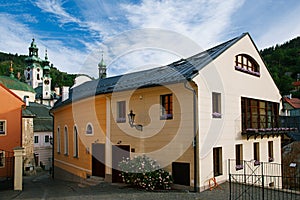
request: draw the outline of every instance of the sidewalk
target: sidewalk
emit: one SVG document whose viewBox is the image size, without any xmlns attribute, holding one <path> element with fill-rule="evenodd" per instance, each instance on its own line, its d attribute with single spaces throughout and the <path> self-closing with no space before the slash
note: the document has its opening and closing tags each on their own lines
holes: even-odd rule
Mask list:
<svg viewBox="0 0 300 200">
<path fill-rule="evenodd" d="M 228 199 L 228 184 L 226 183 L 222 185 L 223 190 L 217 189 L 211 191 L 207 191 L 200 193 L 195 193 L 187 191 L 179 191 L 148 192 L 128 187 L 122 184 L 101 183 L 96 186 L 87 187 L 83 188 L 79 187 L 77 183 L 61 181 L 62 180 L 52 180 L 47 173 L 43 172 L 35 176 L 24 177 L 23 182 L 23 191 L 16 191 L 10 190 L 4 191 L 0 191 L 0 200 L 13 199 L 71 199 L 86 199 L 84 200 L 94 199 L 131 200 L 137 199 L 150 200 L 165 200 L 170 199 L 187 200 L 191 199 L 196 200 L 210 200 L 208 199 L 221 200 Z"/>
</svg>

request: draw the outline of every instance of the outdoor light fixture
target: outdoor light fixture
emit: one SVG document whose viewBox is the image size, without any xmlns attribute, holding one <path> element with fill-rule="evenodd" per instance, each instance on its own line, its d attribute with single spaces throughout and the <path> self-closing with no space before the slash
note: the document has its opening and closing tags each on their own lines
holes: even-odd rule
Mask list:
<svg viewBox="0 0 300 200">
<path fill-rule="evenodd" d="M 130 127 L 133 127 L 131 128 L 135 127 L 137 130 L 142 131 L 143 126 L 139 124 L 134 124 L 135 119 L 135 115 L 131 109 L 130 112 L 128 115 L 129 123 Z"/>
</svg>

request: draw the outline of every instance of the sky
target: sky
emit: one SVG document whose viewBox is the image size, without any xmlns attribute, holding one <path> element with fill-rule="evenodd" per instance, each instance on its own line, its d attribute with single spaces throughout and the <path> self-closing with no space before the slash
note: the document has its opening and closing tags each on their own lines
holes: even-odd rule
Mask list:
<svg viewBox="0 0 300 200">
<path fill-rule="evenodd" d="M 72 73 L 84 73 L 96 78 L 98 72 L 97 65 L 102 57 L 107 65 L 108 76 L 112 76 L 163 65 L 170 63 L 181 58 L 185 58 L 238 36 L 245 32 L 249 32 L 258 48 L 262 49 L 286 42 L 300 35 L 299 21 L 300 17 L 300 0 L 292 0 L 191 0 L 187 1 L 181 0 L 13 0 L 0 0 L 0 51 L 13 54 L 28 55 L 28 49 L 33 37 L 39 49 L 39 56 L 43 58 L 47 48 L 49 61 L 61 71 Z"/>
</svg>

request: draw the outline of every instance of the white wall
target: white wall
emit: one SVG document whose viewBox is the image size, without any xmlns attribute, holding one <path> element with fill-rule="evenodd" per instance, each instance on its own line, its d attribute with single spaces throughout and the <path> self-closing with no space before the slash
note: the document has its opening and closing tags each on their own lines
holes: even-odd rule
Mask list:
<svg viewBox="0 0 300 200">
<path fill-rule="evenodd" d="M 208 184 L 207 180 L 213 177 L 213 155 L 212 153 L 213 147 L 222 147 L 223 169 L 223 175 L 216 177 L 218 182 L 224 181 L 228 179 L 228 159 L 235 159 L 235 144 L 243 144 L 243 160 L 249 160 L 253 159 L 253 139 L 248 139 L 241 136 L 241 97 L 245 97 L 258 99 L 280 103 L 281 96 L 276 86 L 248 35 L 246 35 L 211 63 L 200 71 L 200 74 L 194 78 L 194 82 L 198 85 L 199 130 L 199 140 L 200 178 L 200 188 Z M 235 56 L 242 53 L 245 53 L 253 57 L 259 63 L 261 76 L 258 77 L 235 70 Z M 260 143 L 260 159 L 263 163 L 268 161 L 268 141 L 273 141 L 275 160 L 274 162 L 281 163 L 280 138 L 269 138 L 264 137 L 262 140 L 259 136 L 255 141 Z M 217 92 L 221 93 L 222 108 L 222 119 L 216 119 L 212 118 L 212 92 Z"/>
</svg>

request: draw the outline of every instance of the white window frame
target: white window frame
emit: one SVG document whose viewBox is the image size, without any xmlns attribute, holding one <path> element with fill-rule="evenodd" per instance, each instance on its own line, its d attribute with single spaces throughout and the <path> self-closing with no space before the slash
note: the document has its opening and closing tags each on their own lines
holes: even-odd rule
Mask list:
<svg viewBox="0 0 300 200">
<path fill-rule="evenodd" d="M 75 125 L 73 129 L 73 156 L 74 158 L 78 158 L 79 156 L 79 142 L 78 133 L 78 129 L 76 125 Z"/>
<path fill-rule="evenodd" d="M 85 135 L 89 136 L 93 136 L 94 134 L 94 128 L 92 124 L 93 123 L 88 122 L 90 123 L 87 123 L 85 131 Z M 92 132 L 90 133 L 88 133 L 88 127 L 91 126 L 92 130 Z"/>
<path fill-rule="evenodd" d="M 7 121 L 5 120 L 0 120 L 0 122 L 3 122 L 4 124 L 4 128 L 2 129 L 5 129 L 1 131 L 4 132 L 0 134 L 0 136 L 3 136 L 7 135 Z"/>
<path fill-rule="evenodd" d="M 66 126 L 64 126 L 64 155 L 68 155 L 69 153 L 69 142 L 68 131 L 68 127 Z"/>
<path fill-rule="evenodd" d="M 122 101 L 118 101 L 117 104 L 117 123 L 126 123 L 126 101 L 124 100 Z"/>
<path fill-rule="evenodd" d="M 61 151 L 61 137 L 60 128 L 58 125 L 57 130 L 57 153 L 60 153 Z"/>
<path fill-rule="evenodd" d="M 39 144 L 39 137 L 40 136 L 36 135 L 34 137 L 34 144 Z M 37 143 L 35 142 L 36 140 L 37 137 Z"/>
<path fill-rule="evenodd" d="M 221 118 L 222 116 L 222 97 L 221 93 L 217 92 L 212 92 L 212 117 L 215 118 Z"/>
</svg>

